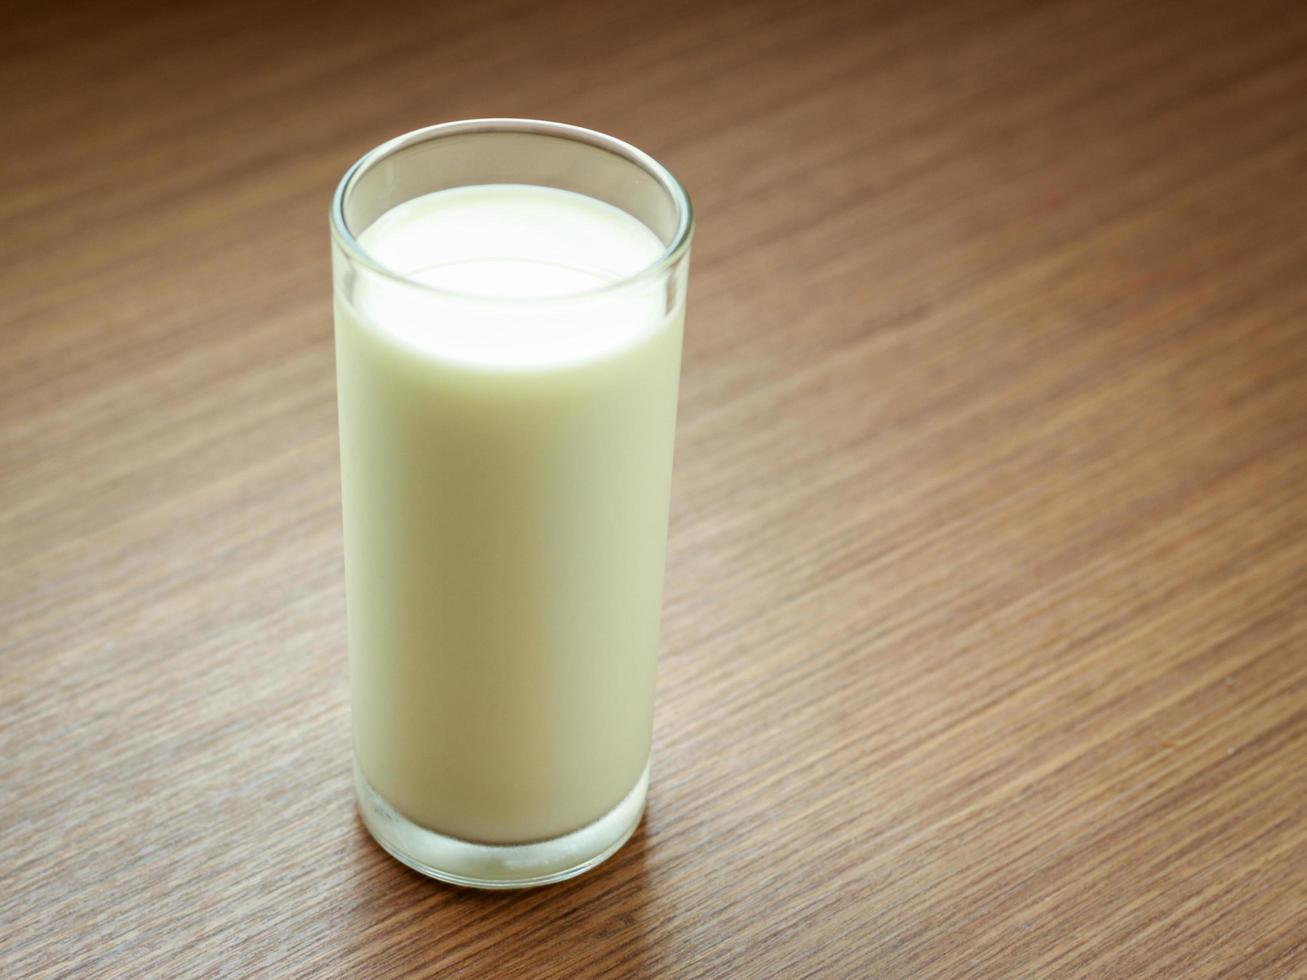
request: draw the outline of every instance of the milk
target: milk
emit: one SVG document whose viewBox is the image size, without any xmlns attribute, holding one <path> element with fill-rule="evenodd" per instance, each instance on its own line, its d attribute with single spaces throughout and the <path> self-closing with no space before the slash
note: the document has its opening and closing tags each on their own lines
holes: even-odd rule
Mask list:
<svg viewBox="0 0 1307 980">
<path fill-rule="evenodd" d="M 486 185 L 441 191 L 403 203 L 379 218 L 358 237 L 362 249 L 383 267 L 435 288 L 424 290 L 370 270 L 337 295 L 336 332 L 351 680 L 356 760 L 367 782 L 405 818 L 440 833 L 475 842 L 519 843 L 552 838 L 591 823 L 618 803 L 639 781 L 649 754 L 683 311 L 656 277 L 617 284 L 658 260 L 664 244 L 638 220 L 609 205 L 568 191 L 528 185 Z"/>
</svg>

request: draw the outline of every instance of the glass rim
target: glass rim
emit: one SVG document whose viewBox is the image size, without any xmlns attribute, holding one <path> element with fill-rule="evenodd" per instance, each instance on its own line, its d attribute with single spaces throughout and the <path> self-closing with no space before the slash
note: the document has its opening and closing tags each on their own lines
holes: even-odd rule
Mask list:
<svg viewBox="0 0 1307 980">
<path fill-rule="evenodd" d="M 431 125 L 401 134 L 372 148 L 347 169 L 335 190 L 330 209 L 331 236 L 351 260 L 388 279 L 433 295 L 483 303 L 546 303 L 575 301 L 614 292 L 659 277 L 674 266 L 688 249 L 694 229 L 694 216 L 690 197 L 678 179 L 651 155 L 616 137 L 571 124 L 541 120 L 505 117 L 460 120 Z M 598 286 L 573 292 L 540 296 L 500 296 L 466 292 L 430 285 L 393 269 L 373 257 L 362 246 L 345 219 L 345 203 L 352 190 L 374 165 L 406 147 L 432 139 L 458 134 L 512 132 L 553 136 L 605 149 L 639 167 L 656 180 L 672 200 L 677 212 L 677 225 L 668 244 L 653 261 L 634 272 Z"/>
</svg>

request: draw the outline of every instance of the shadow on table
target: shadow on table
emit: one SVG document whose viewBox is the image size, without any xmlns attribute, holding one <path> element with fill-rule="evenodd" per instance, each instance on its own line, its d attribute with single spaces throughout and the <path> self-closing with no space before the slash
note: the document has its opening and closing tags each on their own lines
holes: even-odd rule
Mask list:
<svg viewBox="0 0 1307 980">
<path fill-rule="evenodd" d="M 573 969 L 636 972 L 650 960 L 649 847 L 648 815 L 616 855 L 580 877 L 558 884 L 517 891 L 487 891 L 462 888 L 431 880 L 399 863 L 378 846 L 358 819 L 353 865 L 355 888 L 351 932 L 370 935 L 365 952 L 368 965 L 388 968 L 419 960 L 424 967 L 494 972 L 520 970 L 530 974 L 548 966 Z"/>
</svg>

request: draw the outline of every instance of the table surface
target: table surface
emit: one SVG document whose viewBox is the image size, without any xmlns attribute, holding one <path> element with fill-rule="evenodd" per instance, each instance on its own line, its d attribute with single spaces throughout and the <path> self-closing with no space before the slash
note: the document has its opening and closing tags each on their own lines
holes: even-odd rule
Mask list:
<svg viewBox="0 0 1307 980">
<path fill-rule="evenodd" d="M 0 974 L 695 975 L 805 976 L 1307 975 L 1307 21 L 1301 5 L 1215 2 L 671 3 L 263 4 L 29 4 L 0 30 L 5 146 L 0 158 L 0 737 Z M 435 121 L 495 114 L 558 118 L 627 137 L 668 163 L 693 192 L 700 222 L 693 261 L 649 811 L 634 839 L 599 871 L 547 890 L 487 895 L 431 883 L 384 856 L 358 823 L 352 797 L 326 208 L 337 177 L 382 138 Z"/>
</svg>

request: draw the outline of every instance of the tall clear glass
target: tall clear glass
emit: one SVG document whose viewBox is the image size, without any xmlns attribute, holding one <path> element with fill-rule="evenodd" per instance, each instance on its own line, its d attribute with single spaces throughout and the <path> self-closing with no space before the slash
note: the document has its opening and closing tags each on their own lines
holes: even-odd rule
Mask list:
<svg viewBox="0 0 1307 980">
<path fill-rule="evenodd" d="M 492 889 L 539 885 L 578 875 L 616 851 L 640 822 L 648 783 L 655 673 L 692 213 L 687 194 L 671 174 L 648 155 L 610 136 L 558 123 L 491 118 L 438 125 L 401 136 L 365 154 L 341 180 L 331 210 L 335 320 L 356 789 L 364 822 L 384 849 L 418 871 L 448 882 Z M 473 188 L 502 212 L 514 199 L 502 186 L 559 189 L 617 208 L 657 237 L 650 259 L 637 269 L 579 269 L 576 287 L 538 292 L 510 271 L 481 289 L 452 288 L 420 269 L 400 267 L 369 239 L 368 229 L 395 207 L 451 188 Z M 496 241 L 492 222 L 471 222 L 455 241 L 433 240 L 440 257 L 516 246 Z M 558 254 L 523 270 L 570 267 L 579 260 L 560 244 Z"/>
</svg>

